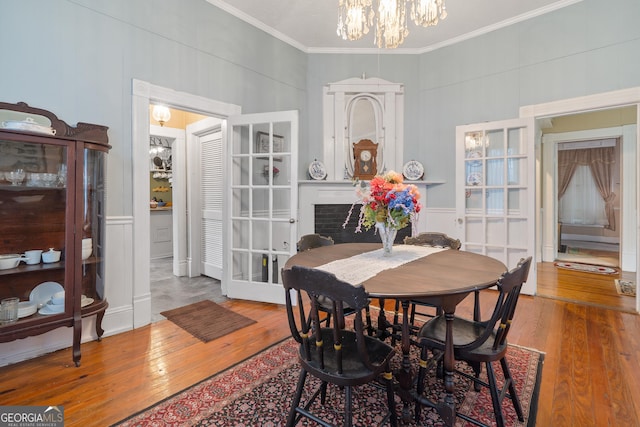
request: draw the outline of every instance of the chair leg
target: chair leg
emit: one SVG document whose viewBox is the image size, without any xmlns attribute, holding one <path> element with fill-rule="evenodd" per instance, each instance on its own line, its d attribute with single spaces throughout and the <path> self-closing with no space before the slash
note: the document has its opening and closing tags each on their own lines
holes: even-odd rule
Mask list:
<svg viewBox="0 0 640 427">
<path fill-rule="evenodd" d="M 480 291 L 476 290 L 475 292 L 474 290 L 474 316 L 473 314 L 474 321 L 479 322 L 481 321 L 480 299 Z"/>
<path fill-rule="evenodd" d="M 378 298 L 380 310 L 378 316 L 378 323 L 376 332 L 376 336 L 383 340 L 390 335 L 386 330 L 391 326 L 386 318 L 385 309 L 385 298 Z"/>
<path fill-rule="evenodd" d="M 345 386 L 345 416 L 344 423 L 345 427 L 352 427 L 352 420 L 353 416 L 352 407 L 352 386 Z"/>
<path fill-rule="evenodd" d="M 392 332 L 391 339 L 391 346 L 395 347 L 396 343 L 396 333 L 395 326 L 399 324 L 399 316 L 400 304 L 400 300 L 396 299 L 395 301 L 394 308 L 394 312 L 393 323 L 391 327 L 392 329 L 391 334 Z"/>
<path fill-rule="evenodd" d="M 502 358 L 500 361 L 504 375 L 505 381 L 509 381 L 509 391 L 512 402 L 518 418 L 521 422 L 524 421 L 524 418 L 522 409 L 515 387 L 508 365 L 506 358 Z"/>
<path fill-rule="evenodd" d="M 496 423 L 498 427 L 504 427 L 504 421 L 501 406 L 500 397 L 498 391 L 495 375 L 490 361 L 486 363 L 487 374 L 494 412 Z"/>
<path fill-rule="evenodd" d="M 296 389 L 294 396 L 288 416 L 286 424 L 287 427 L 293 427 L 296 423 L 296 419 L 297 407 L 299 406 L 304 387 L 305 381 L 306 381 L 307 373 L 303 368 L 300 373 Z"/>
<path fill-rule="evenodd" d="M 397 427 L 397 418 L 395 408 L 395 393 L 393 387 L 393 376 L 389 368 L 388 371 L 384 376 L 386 385 L 388 409 L 390 413 L 390 423 L 392 427 Z"/>
<path fill-rule="evenodd" d="M 415 303 L 411 303 L 410 310 L 410 315 L 409 322 L 410 326 L 413 326 L 415 323 L 416 308 L 416 304 Z"/>
<path fill-rule="evenodd" d="M 422 395 L 424 391 L 424 383 L 426 375 L 426 368 L 428 351 L 424 346 L 421 350 L 419 364 L 419 368 L 417 378 L 416 391 L 418 396 Z M 415 418 L 416 422 L 419 422 L 421 414 L 422 405 L 416 400 L 415 407 Z"/>
<path fill-rule="evenodd" d="M 482 369 L 482 363 L 475 362 L 471 362 L 468 364 L 470 364 L 475 374 L 475 378 L 478 380 L 480 379 L 480 377 Z M 479 381 L 478 381 L 474 381 L 474 391 L 479 392 L 481 391 L 481 385 Z"/>
<path fill-rule="evenodd" d="M 328 383 L 325 381 L 323 381 L 321 385 L 321 404 L 324 405 L 326 401 L 327 391 Z"/>
<path fill-rule="evenodd" d="M 375 332 L 371 318 L 370 308 L 368 304 L 365 308 L 366 329 L 369 336 L 373 336 Z"/>
</svg>

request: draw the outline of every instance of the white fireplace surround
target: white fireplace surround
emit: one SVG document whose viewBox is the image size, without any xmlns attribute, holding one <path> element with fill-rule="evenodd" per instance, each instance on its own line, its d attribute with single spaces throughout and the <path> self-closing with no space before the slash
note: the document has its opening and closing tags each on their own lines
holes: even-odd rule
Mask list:
<svg viewBox="0 0 640 427">
<path fill-rule="evenodd" d="M 298 235 L 302 235 L 315 233 L 315 205 L 321 205 L 344 204 L 351 204 L 357 201 L 355 186 L 349 181 L 304 181 L 299 183 L 299 212 Z M 414 184 L 418 187 L 421 195 L 420 202 L 424 209 L 426 203 L 426 194 L 427 182 L 409 182 L 404 182 Z M 426 231 L 426 214 L 418 214 L 417 231 Z"/>
</svg>

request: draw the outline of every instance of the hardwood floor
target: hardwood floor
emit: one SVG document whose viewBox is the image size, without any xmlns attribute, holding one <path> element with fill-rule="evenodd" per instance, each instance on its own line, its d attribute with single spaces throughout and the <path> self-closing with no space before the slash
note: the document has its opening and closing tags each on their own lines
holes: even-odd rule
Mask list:
<svg viewBox="0 0 640 427">
<path fill-rule="evenodd" d="M 574 302 L 630 312 L 635 312 L 635 298 L 618 294 L 615 287 L 614 279 L 623 279 L 635 281 L 635 273 L 625 272 L 610 275 L 587 273 L 558 268 L 551 262 L 538 263 L 537 273 L 538 277 L 537 295 L 544 297 L 548 297 L 570 302 Z"/>
<path fill-rule="evenodd" d="M 66 426 L 104 426 L 112 424 L 234 364 L 289 335 L 283 306 L 233 300 L 221 304 L 256 320 L 256 324 L 206 344 L 193 337 L 169 321 L 163 320 L 136 330 L 105 338 L 101 342 L 83 343 L 81 367 L 73 366 L 70 350 L 63 350 L 18 364 L 0 368 L 0 405 L 64 405 Z M 538 426 L 640 426 L 640 331 L 639 315 L 601 307 L 605 300 L 609 304 L 609 298 L 594 290 L 588 304 L 579 304 L 543 297 L 521 297 L 510 335 L 510 343 L 538 349 L 546 353 L 542 378 L 537 419 Z M 548 281 L 580 282 L 580 291 L 593 285 L 586 278 L 565 276 L 564 271 L 554 273 L 539 264 L 538 269 L 540 287 L 549 286 Z M 460 306 L 458 314 L 472 316 L 472 298 L 468 298 Z M 481 298 L 483 313 L 490 310 L 492 291 L 485 291 Z M 568 291 L 566 298 L 571 300 L 572 292 Z"/>
</svg>

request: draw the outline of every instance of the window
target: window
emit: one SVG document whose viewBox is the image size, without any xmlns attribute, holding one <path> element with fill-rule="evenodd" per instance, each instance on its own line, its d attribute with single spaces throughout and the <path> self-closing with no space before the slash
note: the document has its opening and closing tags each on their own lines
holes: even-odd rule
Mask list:
<svg viewBox="0 0 640 427">
<path fill-rule="evenodd" d="M 598 191 L 589 166 L 585 165 L 579 165 L 576 169 L 565 193 L 559 201 L 559 220 L 564 224 L 604 226 L 608 224 L 605 211 L 605 203 Z"/>
</svg>

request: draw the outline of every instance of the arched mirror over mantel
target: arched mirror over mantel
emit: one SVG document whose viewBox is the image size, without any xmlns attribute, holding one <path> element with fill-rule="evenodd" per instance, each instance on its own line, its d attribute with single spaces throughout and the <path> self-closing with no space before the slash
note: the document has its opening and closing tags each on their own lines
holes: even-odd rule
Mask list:
<svg viewBox="0 0 640 427">
<path fill-rule="evenodd" d="M 404 89 L 403 85 L 376 78 L 353 78 L 329 84 L 324 87 L 323 108 L 324 137 L 323 142 L 323 158 L 327 171 L 327 180 L 339 181 L 353 179 L 354 167 L 354 157 L 353 144 L 366 138 L 377 144 L 377 164 L 379 173 L 389 169 L 401 170 L 403 157 L 403 121 Z"/>
<path fill-rule="evenodd" d="M 347 157 L 346 172 L 351 177 L 354 173 L 354 144 L 367 139 L 372 141 L 378 146 L 377 153 L 377 166 L 380 171 L 384 170 L 384 149 L 385 145 L 384 140 L 384 130 L 382 124 L 382 119 L 384 111 L 383 106 L 378 98 L 371 94 L 357 94 L 351 98 L 347 106 L 347 130 L 346 135 L 347 141 L 344 145 L 344 149 L 347 150 Z"/>
</svg>

